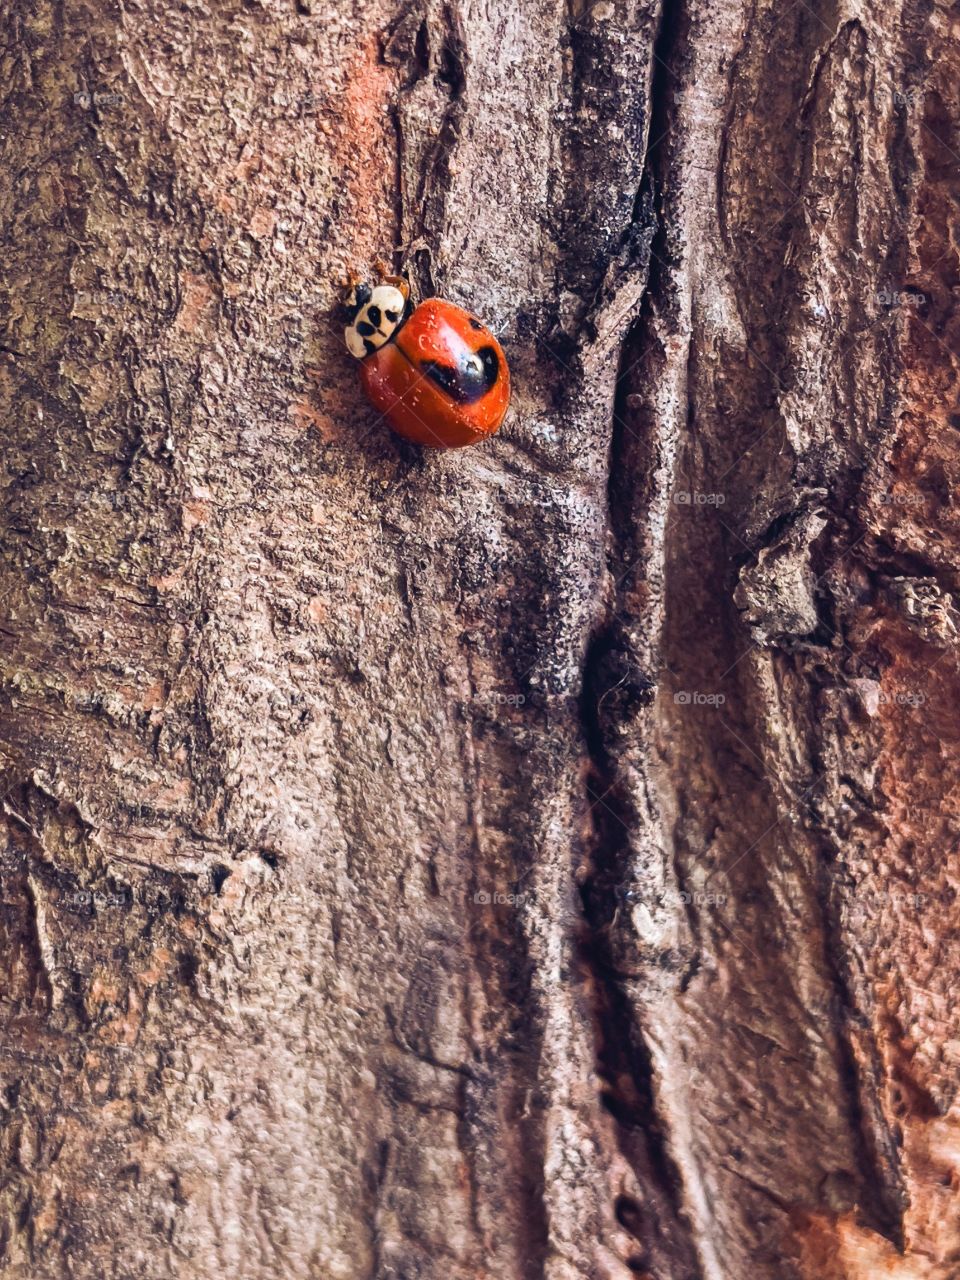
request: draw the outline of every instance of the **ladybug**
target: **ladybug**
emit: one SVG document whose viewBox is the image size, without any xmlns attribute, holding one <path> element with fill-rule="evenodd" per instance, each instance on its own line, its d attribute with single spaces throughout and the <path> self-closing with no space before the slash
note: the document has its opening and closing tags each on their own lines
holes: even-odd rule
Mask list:
<svg viewBox="0 0 960 1280">
<path fill-rule="evenodd" d="M 347 303 L 350 321 L 345 333 L 347 348 L 360 362 L 361 382 L 371 402 L 384 415 L 397 435 L 429 448 L 448 449 L 464 447 L 493 435 L 501 425 L 510 401 L 510 377 L 504 354 L 495 337 L 478 319 L 448 301 L 434 297 L 412 307 L 407 283 L 400 278 L 392 277 L 377 285 L 355 284 Z"/>
</svg>

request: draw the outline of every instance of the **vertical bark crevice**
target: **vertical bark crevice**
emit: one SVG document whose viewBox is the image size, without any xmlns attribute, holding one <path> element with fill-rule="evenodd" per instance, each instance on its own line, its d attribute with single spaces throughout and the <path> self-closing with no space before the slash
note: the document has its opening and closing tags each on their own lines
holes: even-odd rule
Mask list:
<svg viewBox="0 0 960 1280">
<path fill-rule="evenodd" d="M 591 765 L 588 789 L 593 847 L 581 894 L 586 929 L 581 951 L 597 982 L 596 1025 L 598 1073 L 604 1083 L 603 1104 L 614 1119 L 620 1149 L 638 1180 L 632 1195 L 621 1194 L 615 1205 L 616 1217 L 641 1249 L 627 1260 L 632 1270 L 687 1278 L 703 1275 L 688 1215 L 684 1180 L 671 1152 L 670 1119 L 658 1091 L 658 1075 L 645 1039 L 644 1001 L 636 991 L 654 966 L 683 988 L 697 960 L 683 944 L 645 951 L 628 924 L 634 909 L 649 906 L 636 866 L 649 858 L 636 849 L 650 823 L 635 785 L 623 776 L 621 762 L 649 719 L 659 680 L 655 598 L 659 547 L 654 529 L 657 487 L 664 479 L 664 444 L 656 429 L 638 431 L 633 373 L 658 340 L 651 311 L 663 307 L 664 259 L 669 253 L 663 183 L 678 75 L 671 64 L 682 59 L 687 19 L 680 3 L 663 4 L 652 37 L 644 167 L 634 198 L 631 233 L 642 246 L 646 286 L 620 351 L 607 468 L 607 572 L 611 586 L 604 620 L 595 627 L 585 659 L 581 716 Z"/>
</svg>

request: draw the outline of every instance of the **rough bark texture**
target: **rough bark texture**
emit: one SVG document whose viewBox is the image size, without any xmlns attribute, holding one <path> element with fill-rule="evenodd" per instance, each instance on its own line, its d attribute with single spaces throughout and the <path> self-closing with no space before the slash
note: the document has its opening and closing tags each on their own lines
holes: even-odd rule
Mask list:
<svg viewBox="0 0 960 1280">
<path fill-rule="evenodd" d="M 74 0 L 3 4 L 0 381 L 5 408 L 0 547 L 3 1041 L 0 1273 L 6 1280 L 629 1280 L 955 1280 L 960 1274 L 960 1040 L 953 1009 L 960 819 L 957 574 L 960 18 L 941 0 L 649 0 L 367 0 Z M 494 442 L 462 453 L 428 456 L 396 441 L 363 401 L 335 312 L 344 277 L 378 260 L 483 315 L 505 343 L 517 389 L 510 419 Z"/>
</svg>

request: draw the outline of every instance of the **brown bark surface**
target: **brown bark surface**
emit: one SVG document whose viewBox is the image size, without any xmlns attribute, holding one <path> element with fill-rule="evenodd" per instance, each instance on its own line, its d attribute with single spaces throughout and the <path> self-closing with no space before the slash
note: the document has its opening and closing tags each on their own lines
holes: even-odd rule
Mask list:
<svg viewBox="0 0 960 1280">
<path fill-rule="evenodd" d="M 211 0 L 5 0 L 2 31 L 0 390 L 4 407 L 0 579 L 0 955 L 2 966 L 0 1277 L 19 1280 L 956 1280 L 960 1273 L 960 1039 L 955 1012 L 960 760 L 957 570 L 960 28 L 957 5 L 921 0 L 649 0 Z M 427 454 L 394 439 L 363 400 L 336 311 L 345 277 L 378 261 L 481 315 L 501 337 L 514 374 L 514 407 L 499 437 L 463 453 Z"/>
</svg>

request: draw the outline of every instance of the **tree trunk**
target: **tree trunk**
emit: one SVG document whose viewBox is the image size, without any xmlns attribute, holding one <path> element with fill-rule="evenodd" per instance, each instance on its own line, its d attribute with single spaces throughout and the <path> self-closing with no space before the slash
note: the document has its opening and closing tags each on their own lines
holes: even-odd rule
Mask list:
<svg viewBox="0 0 960 1280">
<path fill-rule="evenodd" d="M 3 1280 L 874 1280 L 960 1277 L 960 1039 L 953 1013 L 960 778 L 956 590 L 958 441 L 960 38 L 955 5 L 915 0 L 645 3 L 526 0 L 237 0 L 231 3 L 6 1 L 1 378 L 7 414 L 0 563 L 4 1161 L 0 1247 Z M 393 438 L 362 397 L 336 309 L 349 270 L 371 275 L 378 261 L 483 316 L 511 360 L 515 405 L 496 439 L 460 453 L 424 453 Z"/>
</svg>

